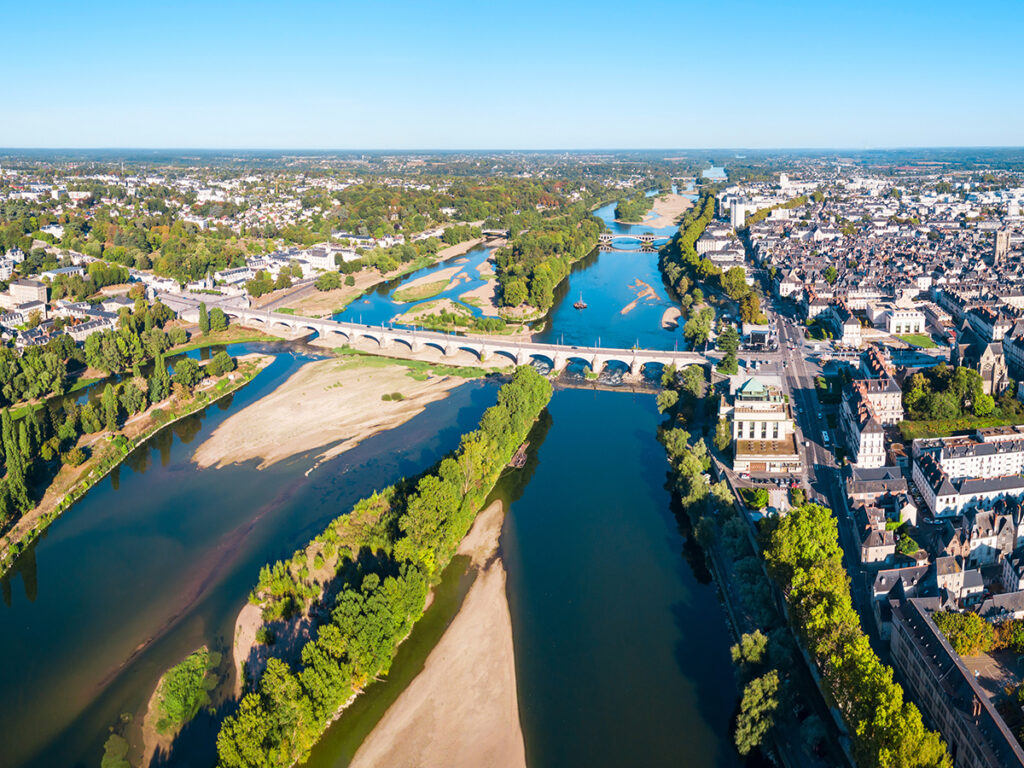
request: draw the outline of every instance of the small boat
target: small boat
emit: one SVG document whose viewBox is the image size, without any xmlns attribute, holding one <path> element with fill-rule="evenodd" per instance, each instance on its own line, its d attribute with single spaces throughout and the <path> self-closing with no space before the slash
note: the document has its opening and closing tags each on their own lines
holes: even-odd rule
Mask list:
<svg viewBox="0 0 1024 768">
<path fill-rule="evenodd" d="M 584 302 L 582 296 L 582 292 L 578 301 L 573 304 L 575 309 L 580 310 L 586 309 L 588 305 Z"/>
<path fill-rule="evenodd" d="M 525 465 L 527 458 L 527 449 L 530 445 L 529 441 L 525 441 L 518 449 L 507 465 L 515 469 L 520 469 Z"/>
</svg>

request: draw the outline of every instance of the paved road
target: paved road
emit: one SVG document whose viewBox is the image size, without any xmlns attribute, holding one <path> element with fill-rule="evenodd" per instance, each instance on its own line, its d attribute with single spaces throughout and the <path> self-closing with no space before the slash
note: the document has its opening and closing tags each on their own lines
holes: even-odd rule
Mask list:
<svg viewBox="0 0 1024 768">
<path fill-rule="evenodd" d="M 831 448 L 824 445 L 823 433 L 828 433 L 830 446 L 834 445 L 835 433 L 829 429 L 824 407 L 819 402 L 815 389 L 815 378 L 821 374 L 821 366 L 807 359 L 812 350 L 804 339 L 802 324 L 789 318 L 779 316 L 778 321 L 780 344 L 783 357 L 783 384 L 789 395 L 799 431 L 798 436 L 804 459 L 804 483 L 811 491 L 810 497 L 816 497 L 833 510 L 839 530 L 839 541 L 844 553 L 844 564 L 851 578 L 853 602 L 861 616 L 865 631 L 874 638 L 874 622 L 869 620 L 871 608 L 868 592 L 868 575 L 860 563 L 859 544 L 853 518 L 847 503 L 844 480 L 841 469 L 836 462 Z"/>
</svg>

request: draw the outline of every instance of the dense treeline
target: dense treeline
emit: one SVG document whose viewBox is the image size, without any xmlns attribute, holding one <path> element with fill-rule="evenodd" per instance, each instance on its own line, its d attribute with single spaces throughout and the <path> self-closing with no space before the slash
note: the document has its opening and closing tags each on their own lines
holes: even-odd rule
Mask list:
<svg viewBox="0 0 1024 768">
<path fill-rule="evenodd" d="M 105 386 L 100 397 L 79 406 L 73 399 L 29 410 L 24 416 L 14 420 L 9 409 L 4 409 L 0 415 L 0 455 L 5 473 L 0 482 L 0 531 L 5 531 L 25 512 L 34 507 L 52 478 L 62 465 L 78 466 L 88 459 L 87 451 L 77 445 L 81 436 L 107 431 L 114 432 L 129 418 L 172 395 L 180 401 L 188 396 L 206 375 L 222 375 L 235 368 L 235 360 L 222 349 L 203 369 L 195 360 L 183 358 L 175 362 L 173 376 L 168 371 L 161 353 L 157 353 L 148 380 L 136 367 L 135 375 Z"/>
<path fill-rule="evenodd" d="M 892 669 L 883 665 L 870 647 L 852 603 L 848 578 L 842 564 L 836 521 L 829 510 L 813 504 L 796 505 L 786 516 L 768 518 L 761 532 L 761 549 L 769 575 L 776 581 L 790 607 L 791 626 L 805 644 L 821 673 L 822 685 L 848 725 L 857 764 L 863 768 L 950 768 L 950 759 L 938 734 L 924 728 L 919 709 L 903 700 L 903 689 L 893 681 Z M 732 652 L 744 688 L 734 736 L 737 747 L 743 755 L 761 743 L 779 715 L 789 708 L 780 705 L 795 694 L 786 690 L 796 652 L 748 531 L 749 523 L 736 511 L 731 492 L 724 482 L 710 486 L 707 477 L 711 458 L 703 439 L 695 440 L 681 427 L 684 403 L 698 397 L 701 389 L 673 371 L 668 371 L 662 385 L 677 396 L 663 400 L 671 420 L 658 431 L 671 465 L 674 489 L 689 517 L 698 541 L 705 548 L 723 547 L 733 579 L 721 587 L 736 594 L 758 629 L 743 636 Z"/>
<path fill-rule="evenodd" d="M 627 222 L 641 222 L 648 211 L 650 211 L 654 202 L 654 197 L 649 197 L 645 193 L 641 192 L 634 196 L 620 199 L 616 202 L 615 213 L 615 218 L 620 221 Z"/>
<path fill-rule="evenodd" d="M 501 472 L 550 398 L 551 384 L 531 368 L 522 366 L 499 392 L 497 404 L 484 413 L 478 429 L 463 436 L 458 449 L 415 483 L 403 482 L 357 503 L 351 512 L 333 521 L 322 534 L 288 561 L 264 567 L 252 599 L 264 605 L 264 618 L 273 618 L 304 610 L 323 593 L 325 583 L 340 581 L 338 595 L 328 617 L 302 651 L 297 670 L 277 659 L 271 659 L 256 689 L 243 697 L 237 713 L 224 721 L 216 743 L 222 768 L 287 766 L 304 758 L 334 713 L 369 681 L 388 671 L 395 649 L 421 615 L 430 583 L 448 563 Z"/>
<path fill-rule="evenodd" d="M 102 261 L 97 261 L 90 264 L 85 276 L 75 275 L 59 275 L 52 282 L 50 288 L 50 298 L 55 301 L 64 298 L 80 301 L 84 301 L 87 297 L 91 296 L 104 287 L 126 283 L 130 280 L 127 268 L 108 264 Z M 140 289 L 144 291 L 143 287 L 139 284 Z"/>
<path fill-rule="evenodd" d="M 188 334 L 183 328 L 175 327 L 166 332 L 162 329 L 174 316 L 172 311 L 159 301 L 150 306 L 143 300 L 138 300 L 134 312 L 125 308 L 120 311 L 117 328 L 93 333 L 87 337 L 84 343 L 85 362 L 91 367 L 109 373 L 122 373 L 145 363 L 168 350 L 172 346 L 188 341 Z"/>
<path fill-rule="evenodd" d="M 749 216 L 745 217 L 744 224 L 747 228 L 753 224 L 760 222 L 767 218 L 773 210 L 780 209 L 793 209 L 801 207 L 809 201 L 807 195 L 801 195 L 785 202 L 757 210 Z"/>
<path fill-rule="evenodd" d="M 568 214 L 544 221 L 533 228 L 513 235 L 509 243 L 497 252 L 495 262 L 501 305 L 515 307 L 525 304 L 540 310 L 547 310 L 553 304 L 555 287 L 568 275 L 572 263 L 582 258 L 596 247 L 603 224 L 581 206 L 575 206 Z"/>
<path fill-rule="evenodd" d="M 732 651 L 742 695 L 734 729 L 734 742 L 740 754 L 746 755 L 762 745 L 780 713 L 787 711 L 799 695 L 789 681 L 796 650 L 772 598 L 770 585 L 750 541 L 746 523 L 735 508 L 731 490 L 724 481 L 712 485 L 707 481 L 712 459 L 707 444 L 678 425 L 691 423 L 703 407 L 705 421 L 710 420 L 717 399 L 705 396 L 706 381 L 703 369 L 690 365 L 681 372 L 666 368 L 658 401 L 659 410 L 668 414 L 670 419 L 659 429 L 659 440 L 665 448 L 671 469 L 671 484 L 699 544 L 708 551 L 708 562 L 714 562 L 714 550 L 723 548 L 732 574 L 715 569 L 723 594 L 734 594 L 752 631 L 744 633 Z"/>
<path fill-rule="evenodd" d="M 695 283 L 708 277 L 710 268 L 718 269 L 708 260 L 702 260 L 695 250 L 695 244 L 714 217 L 715 205 L 715 188 L 705 187 L 701 192 L 696 204 L 685 213 L 678 232 L 661 250 L 659 255 L 661 269 L 666 280 L 679 296 L 684 296 Z"/>
<path fill-rule="evenodd" d="M 84 347 L 79 347 L 67 333 L 55 336 L 42 346 L 28 348 L 20 353 L 8 347 L 0 347 L 0 406 L 64 394 L 67 389 L 69 364 L 78 367 L 85 364 L 107 373 L 122 373 L 151 360 L 174 345 L 186 342 L 189 336 L 183 328 L 173 328 L 167 333 L 162 328 L 174 314 L 159 301 L 148 307 L 142 301 L 134 313 L 122 309 L 118 328 L 94 333 L 87 338 Z"/>
<path fill-rule="evenodd" d="M 822 682 L 850 729 L 854 758 L 862 768 L 914 768 L 953 765 L 939 734 L 925 728 L 918 707 L 904 700 L 903 688 L 893 681 L 893 670 L 882 663 L 871 647 L 852 604 L 849 579 L 843 566 L 836 521 L 830 510 L 812 503 L 793 508 L 785 517 L 773 518 L 762 531 L 765 557 L 771 575 L 782 590 L 791 611 L 793 624 L 820 670 Z"/>
</svg>

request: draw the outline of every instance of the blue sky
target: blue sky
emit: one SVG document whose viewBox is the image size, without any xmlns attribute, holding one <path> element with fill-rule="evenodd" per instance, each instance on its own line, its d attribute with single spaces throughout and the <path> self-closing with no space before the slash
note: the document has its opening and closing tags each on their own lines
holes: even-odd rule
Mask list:
<svg viewBox="0 0 1024 768">
<path fill-rule="evenodd" d="M 110 2 L 27 3 L 5 2 L 0 91 L 0 147 L 405 148 L 526 148 L 850 147 L 1024 145 L 1024 73 L 1019 54 L 1024 2 L 802 2 L 655 2 L 498 1 L 400 2 Z"/>
</svg>

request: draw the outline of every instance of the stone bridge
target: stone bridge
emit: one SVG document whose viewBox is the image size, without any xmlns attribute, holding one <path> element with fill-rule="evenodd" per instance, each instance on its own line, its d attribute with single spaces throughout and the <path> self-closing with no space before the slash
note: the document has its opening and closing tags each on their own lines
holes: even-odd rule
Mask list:
<svg viewBox="0 0 1024 768">
<path fill-rule="evenodd" d="M 482 362 L 496 357 L 518 365 L 528 364 L 534 359 L 544 360 L 555 371 L 561 371 L 572 361 L 582 362 L 594 372 L 601 372 L 608 363 L 618 363 L 634 376 L 641 375 L 644 367 L 651 364 L 682 366 L 707 363 L 707 359 L 699 353 L 637 349 L 621 349 L 548 344 L 508 339 L 497 336 L 464 336 L 428 331 L 367 325 L 219 305 L 228 317 L 239 324 L 272 333 L 314 331 L 327 341 L 337 340 L 339 346 L 363 338 L 377 343 L 379 348 L 393 350 L 407 348 L 412 355 L 432 346 L 447 357 L 463 350 L 473 353 Z"/>
</svg>

